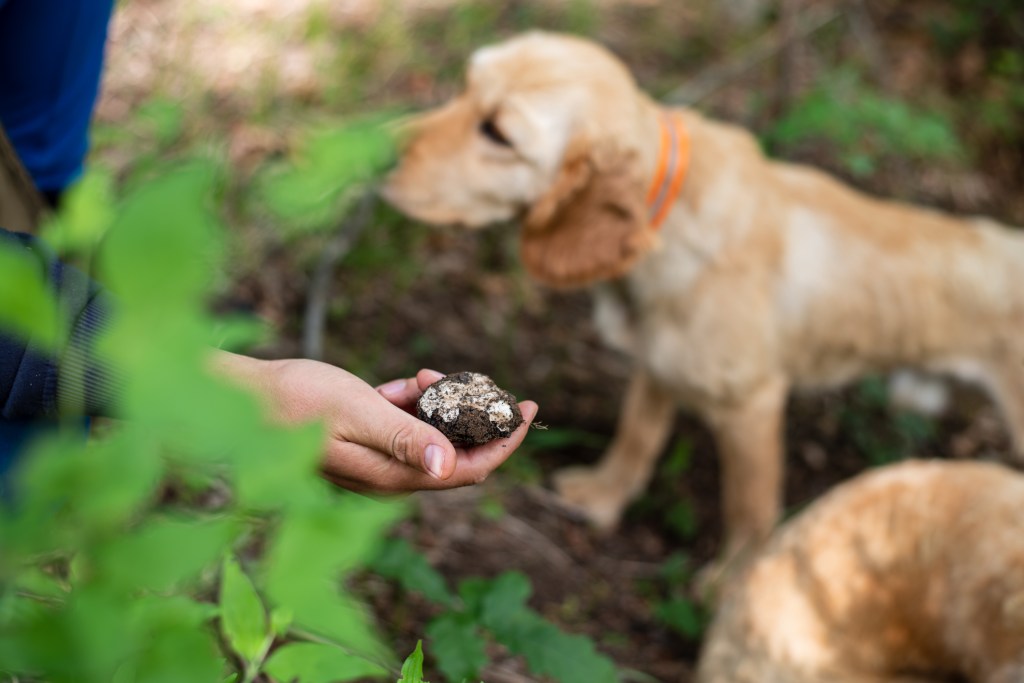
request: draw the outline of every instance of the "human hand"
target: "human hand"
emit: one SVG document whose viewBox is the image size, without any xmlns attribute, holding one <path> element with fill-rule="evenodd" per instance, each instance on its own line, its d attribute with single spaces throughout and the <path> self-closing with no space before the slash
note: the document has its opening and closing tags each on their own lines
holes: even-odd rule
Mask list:
<svg viewBox="0 0 1024 683">
<path fill-rule="evenodd" d="M 375 493 L 396 493 L 420 490 L 453 488 L 481 482 L 508 458 L 521 443 L 539 407 L 533 401 L 524 401 L 519 404 L 525 422 L 508 437 L 470 448 L 456 448 L 441 432 L 414 416 L 415 404 L 424 389 L 443 375 L 433 371 L 421 370 L 416 377 L 393 381 L 375 389 L 350 373 L 331 365 L 309 360 L 266 361 L 220 352 L 215 362 L 223 371 L 254 389 L 268 400 L 273 417 L 285 423 L 301 423 L 323 418 L 328 432 L 323 467 L 325 477 L 344 488 Z"/>
</svg>

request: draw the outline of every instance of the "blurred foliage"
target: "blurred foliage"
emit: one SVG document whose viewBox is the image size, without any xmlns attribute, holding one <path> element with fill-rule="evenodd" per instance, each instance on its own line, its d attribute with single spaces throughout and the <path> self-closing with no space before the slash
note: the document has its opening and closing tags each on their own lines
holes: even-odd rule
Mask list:
<svg viewBox="0 0 1024 683">
<path fill-rule="evenodd" d="M 340 128 L 335 127 L 307 132 L 300 140 L 288 164 L 271 168 L 262 182 L 262 196 L 267 205 L 286 227 L 293 231 L 313 231 L 336 227 L 337 217 L 345 211 L 360 186 L 378 175 L 380 170 L 393 158 L 392 137 L 377 116 L 373 120 L 359 121 Z"/>
<path fill-rule="evenodd" d="M 470 578 L 461 580 L 456 594 L 451 593 L 445 581 L 407 541 L 395 539 L 386 544 L 372 566 L 377 572 L 398 582 L 405 590 L 416 592 L 444 609 L 426 625 L 426 633 L 439 668 L 450 681 L 476 680 L 481 670 L 490 662 L 487 645 L 490 640 L 503 644 L 511 653 L 523 656 L 531 673 L 565 683 L 596 683 L 618 681 L 614 663 L 597 652 L 590 638 L 564 633 L 525 605 L 533 589 L 528 578 L 517 572 L 507 572 L 494 579 Z"/>
<path fill-rule="evenodd" d="M 29 254 L 19 249 L 7 248 L 0 251 L 0 325 L 13 334 L 30 339 L 39 350 L 45 352 L 56 348 L 59 339 L 66 337 L 66 331 L 62 329 L 62 320 L 55 301 L 37 261 Z"/>
<path fill-rule="evenodd" d="M 678 541 L 689 543 L 695 539 L 700 529 L 700 519 L 695 502 L 695 496 L 679 486 L 692 471 L 693 443 L 689 438 L 679 436 L 659 463 L 657 473 L 652 479 L 652 484 L 646 495 L 638 499 L 628 508 L 627 513 L 631 518 L 649 521 L 663 527 L 666 532 Z"/>
<path fill-rule="evenodd" d="M 861 380 L 854 389 L 850 401 L 841 409 L 840 416 L 841 429 L 860 454 L 872 465 L 878 466 L 921 455 L 924 446 L 935 437 L 937 429 L 933 420 L 913 412 L 893 409 L 889 401 L 886 381 L 883 377 L 873 376 Z"/>
<path fill-rule="evenodd" d="M 957 99 L 963 127 L 980 146 L 1024 144 L 1024 15 L 1017 0 L 995 0 L 981 4 L 970 0 L 951 0 L 951 11 L 931 17 L 929 27 L 943 58 L 954 62 L 969 54 L 978 65 L 971 69 L 950 70 L 949 86 L 955 93 L 965 95 Z"/>
<path fill-rule="evenodd" d="M 828 142 L 846 170 L 854 176 L 866 176 L 872 174 L 882 159 L 903 158 L 921 161 L 953 161 L 963 158 L 965 151 L 958 139 L 951 118 L 932 108 L 924 109 L 884 94 L 871 86 L 854 69 L 838 68 L 821 79 L 818 84 L 799 100 L 765 135 L 765 140 L 774 153 L 785 156 L 793 147 L 806 142 Z"/>
<path fill-rule="evenodd" d="M 691 596 L 690 587 L 694 581 L 694 574 L 691 560 L 686 554 L 678 552 L 666 559 L 660 571 L 662 597 L 657 600 L 654 610 L 656 618 L 684 638 L 694 642 L 699 641 L 710 620 L 711 616 L 705 604 Z"/>
<path fill-rule="evenodd" d="M 348 589 L 346 580 L 373 559 L 381 573 L 395 578 L 448 609 L 427 627 L 439 669 L 454 680 L 476 675 L 487 662 L 483 629 L 527 661 L 533 671 L 565 683 L 616 680 L 615 669 L 586 638 L 564 634 L 525 606 L 530 582 L 520 575 L 464 581 L 457 598 L 421 555 L 397 541 L 383 544 L 385 533 L 406 509 L 336 490 L 318 476 L 322 426 L 288 429 L 268 425 L 256 398 L 207 372 L 211 345 L 226 338 L 239 347 L 252 338 L 253 326 L 245 321 L 216 319 L 205 312 L 209 286 L 224 260 L 222 232 L 214 205 L 223 183 L 223 168 L 209 160 L 195 160 L 148 173 L 120 202 L 114 198 L 109 176 L 91 171 L 73 191 L 67 207 L 44 231 L 61 250 L 94 261 L 119 302 L 109 330 L 99 342 L 101 357 L 123 382 L 120 410 L 124 420 L 88 441 L 73 429 L 44 438 L 27 453 L 13 480 L 14 500 L 0 514 L 0 674 L 50 681 L 252 681 L 268 676 L 273 680 L 324 683 L 384 676 L 399 670 L 359 597 Z M 369 166 L 387 155 L 387 140 L 359 123 L 316 138 L 321 145 L 306 170 L 287 169 L 265 181 L 293 217 L 322 202 L 322 193 L 294 189 L 307 182 L 326 188 L 340 149 L 351 166 L 330 193 L 335 201 L 370 175 Z M 35 260 L 15 249 L 0 250 L 0 323 L 44 349 L 61 341 L 60 312 Z M 401 671 L 401 681 L 422 681 L 423 652 L 418 646 Z"/>
<path fill-rule="evenodd" d="M 675 496 L 673 500 L 667 503 L 668 507 L 664 514 L 664 521 L 666 526 L 676 537 L 685 542 L 691 542 L 695 537 L 698 530 L 698 518 L 693 498 L 688 496 Z M 691 441 L 685 438 L 679 438 L 659 466 L 659 478 L 668 482 L 680 481 L 690 470 L 692 465 L 693 446 Z"/>
<path fill-rule="evenodd" d="M 266 664 L 281 681 L 317 667 L 327 672 L 318 680 L 343 680 L 386 673 L 390 659 L 364 606 L 344 588 L 344 577 L 364 564 L 404 508 L 335 491 L 318 477 L 321 427 L 287 430 L 266 424 L 256 399 L 205 372 L 213 321 L 202 311 L 209 271 L 219 261 L 219 227 L 211 209 L 220 171 L 210 163 L 197 162 L 172 169 L 132 192 L 117 206 L 103 206 L 108 196 L 104 183 L 83 183 L 80 202 L 113 221 L 97 255 L 106 281 L 119 297 L 116 315 L 101 345 L 105 359 L 124 382 L 121 408 L 125 419 L 103 437 L 86 440 L 76 433 L 58 433 L 34 445 L 15 474 L 13 502 L 0 512 L 0 672 L 52 681 L 216 681 L 233 671 L 251 682 Z M 33 270 L 0 267 L 0 291 L 14 288 L 31 324 L 15 329 L 34 340 L 48 337 L 55 304 Z M 180 504 L 190 495 L 168 496 L 164 486 L 172 470 L 179 487 L 229 486 L 227 502 L 213 506 Z M 78 209 L 74 203 L 60 224 L 71 225 Z M 256 542 L 267 550 L 257 558 L 247 550 Z M 280 644 L 269 661 L 265 658 L 274 642 Z"/>
<path fill-rule="evenodd" d="M 114 180 L 109 173 L 99 168 L 90 168 L 66 193 L 62 200 L 61 212 L 49 215 L 41 230 L 42 237 L 65 259 L 73 259 L 94 253 L 114 218 L 113 206 L 114 200 Z"/>
</svg>

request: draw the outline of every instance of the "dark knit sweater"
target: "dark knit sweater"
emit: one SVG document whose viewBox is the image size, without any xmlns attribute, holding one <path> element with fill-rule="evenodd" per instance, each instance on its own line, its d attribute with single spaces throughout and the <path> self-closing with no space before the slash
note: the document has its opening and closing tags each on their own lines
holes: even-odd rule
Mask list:
<svg viewBox="0 0 1024 683">
<path fill-rule="evenodd" d="M 0 329 L 0 419 L 21 421 L 52 417 L 67 414 L 110 415 L 114 391 L 109 372 L 97 364 L 93 351 L 93 345 L 97 334 L 103 327 L 109 311 L 109 299 L 100 286 L 79 270 L 61 262 L 41 243 L 30 236 L 0 230 L 0 248 L 24 249 L 35 258 L 57 298 L 60 309 L 67 322 L 68 338 L 61 343 L 56 353 L 44 354 L 29 340 L 21 339 Z M 81 378 L 78 382 L 67 378 Z"/>
</svg>

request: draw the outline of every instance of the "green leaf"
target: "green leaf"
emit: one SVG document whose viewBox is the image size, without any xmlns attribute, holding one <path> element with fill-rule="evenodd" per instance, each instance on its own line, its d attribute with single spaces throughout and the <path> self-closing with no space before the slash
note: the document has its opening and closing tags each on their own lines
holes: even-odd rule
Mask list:
<svg viewBox="0 0 1024 683">
<path fill-rule="evenodd" d="M 41 237 L 62 256 L 93 251 L 105 234 L 115 218 L 114 205 L 113 176 L 108 172 L 95 167 L 89 167 L 81 178 L 66 191 L 62 199 L 59 212 L 50 218 L 40 229 Z"/>
<path fill-rule="evenodd" d="M 223 661 L 219 654 L 216 635 L 213 629 L 203 627 L 204 623 L 212 617 L 214 606 L 196 602 L 182 596 L 151 596 L 136 603 L 133 630 L 139 634 L 142 647 L 134 656 L 135 680 L 150 683 L 180 683 L 184 681 L 218 681 L 223 675 Z"/>
<path fill-rule="evenodd" d="M 19 555 L 27 556 L 61 550 L 71 552 L 94 538 L 117 534 L 125 524 L 134 519 L 143 505 L 153 494 L 158 484 L 161 468 L 153 444 L 127 428 L 105 441 L 93 440 L 86 442 L 78 434 L 64 434 L 38 442 L 24 458 L 24 465 L 16 473 L 15 484 L 20 500 L 17 515 L 0 508 L 0 538 L 4 539 L 4 552 L 0 553 L 0 578 L 5 572 L 5 564 L 15 562 Z"/>
<path fill-rule="evenodd" d="M 671 504 L 667 516 L 667 522 L 670 528 L 683 540 L 690 540 L 696 535 L 697 527 L 697 516 L 693 501 L 688 498 L 680 498 Z"/>
<path fill-rule="evenodd" d="M 276 635 L 282 637 L 286 635 L 293 621 L 293 615 L 290 609 L 283 607 L 279 607 L 271 610 L 271 631 Z"/>
<path fill-rule="evenodd" d="M 235 558 L 228 556 L 223 564 L 220 593 L 221 623 L 224 634 L 232 648 L 246 661 L 257 663 L 264 655 L 269 636 L 268 631 L 267 617 L 261 600 L 248 576 L 244 573 Z"/>
<path fill-rule="evenodd" d="M 183 127 L 183 108 L 179 103 L 167 100 L 151 100 L 138 109 L 136 116 L 149 128 L 152 135 L 161 146 L 165 146 L 174 142 L 181 134 Z"/>
<path fill-rule="evenodd" d="M 478 581 L 465 581 L 460 586 L 460 593 L 471 614 L 477 613 L 481 622 L 513 653 L 523 655 L 534 674 L 550 676 L 562 683 L 613 683 L 618 680 L 616 670 L 611 660 L 597 652 L 592 641 L 585 637 L 564 633 L 525 606 L 532 589 L 528 578 L 517 572 L 507 572 L 491 582 Z"/>
<path fill-rule="evenodd" d="M 567 634 L 529 610 L 524 610 L 493 630 L 498 640 L 507 646 L 511 652 L 524 656 L 531 671 L 536 674 L 550 677 L 562 683 L 618 683 L 618 674 L 611 660 L 597 652 L 592 641 L 584 636 Z"/>
<path fill-rule="evenodd" d="M 429 563 L 424 555 L 416 551 L 407 540 L 395 538 L 385 542 L 380 552 L 372 562 L 372 569 L 384 577 L 398 581 L 404 589 L 420 593 L 429 600 L 445 606 L 452 606 L 454 599 L 444 579 Z"/>
<path fill-rule="evenodd" d="M 480 608 L 480 619 L 482 623 L 493 630 L 525 609 L 525 604 L 533 590 L 530 581 L 524 574 L 517 572 L 506 572 L 495 579 L 481 601 Z"/>
<path fill-rule="evenodd" d="M 195 316 L 202 295 L 209 285 L 215 263 L 220 255 L 219 224 L 211 209 L 211 199 L 219 177 L 219 169 L 211 163 L 193 162 L 170 171 L 143 185 L 124 201 L 105 241 L 102 262 L 105 280 L 118 297 L 120 307 L 128 309 L 137 322 L 150 325 L 173 321 L 182 305 L 191 305 Z M 172 328 L 164 330 L 167 338 L 178 340 L 180 336 Z M 164 327 L 166 323 L 152 331 L 146 338 L 153 338 L 153 333 Z"/>
<path fill-rule="evenodd" d="M 46 285 L 43 265 L 30 252 L 3 239 L 0 243 L 0 326 L 8 333 L 24 340 L 29 340 L 42 351 L 50 351 L 56 348 L 62 336 L 63 323 L 54 297 Z"/>
<path fill-rule="evenodd" d="M 664 560 L 659 570 L 659 574 L 668 584 L 672 588 L 680 587 L 689 583 L 693 576 L 693 563 L 690 557 L 684 552 L 675 552 Z"/>
<path fill-rule="evenodd" d="M 310 230 L 332 225 L 332 220 L 339 214 L 353 186 L 368 181 L 385 168 L 394 155 L 392 137 L 380 121 L 360 121 L 340 127 L 313 131 L 302 143 L 288 166 L 278 168 L 264 176 L 261 193 L 271 210 L 294 228 Z"/>
<path fill-rule="evenodd" d="M 299 683 L 331 683 L 369 677 L 379 677 L 387 674 L 387 670 L 375 663 L 359 657 L 351 655 L 336 647 L 319 643 L 300 643 L 289 644 L 275 651 L 265 664 L 263 670 L 280 683 L 295 681 Z"/>
<path fill-rule="evenodd" d="M 235 315 L 222 317 L 216 320 L 211 333 L 210 345 L 223 350 L 235 352 L 242 352 L 246 349 L 272 340 L 272 332 L 267 322 L 250 316 Z"/>
<path fill-rule="evenodd" d="M 293 507 L 281 522 L 267 557 L 267 589 L 279 604 L 288 605 L 290 599 L 306 596 L 315 600 L 322 595 L 324 587 L 335 581 L 344 573 L 365 564 L 376 554 L 384 532 L 405 513 L 406 508 L 399 504 L 379 502 L 353 494 L 330 492 L 323 483 L 301 508 Z"/>
<path fill-rule="evenodd" d="M 343 645 L 354 652 L 378 659 L 386 656 L 386 651 L 376 633 L 371 615 L 366 608 L 341 590 L 341 581 L 347 572 L 364 565 L 376 551 L 385 531 L 404 511 L 403 507 L 374 501 L 348 493 L 338 495 L 328 491 L 327 484 L 322 484 L 299 504 L 295 500 L 280 522 L 265 559 L 265 586 L 268 599 L 279 608 L 289 610 L 293 616 L 293 629 L 312 633 Z"/>
<path fill-rule="evenodd" d="M 422 650 L 422 641 L 418 641 L 415 649 L 406 659 L 403 664 L 401 671 L 401 677 L 397 683 L 427 683 L 423 681 L 423 664 L 424 658 Z"/>
<path fill-rule="evenodd" d="M 692 443 L 687 439 L 682 438 L 677 440 L 673 449 L 662 465 L 662 470 L 666 477 L 679 477 L 690 469 L 692 462 Z"/>
<path fill-rule="evenodd" d="M 213 519 L 191 520 L 166 518 L 151 520 L 134 532 L 106 542 L 97 549 L 95 560 L 97 569 L 108 581 L 124 590 L 143 588 L 158 591 L 164 591 L 195 578 L 200 571 L 214 563 L 235 537 L 238 527 L 233 521 L 226 519 Z"/>
<path fill-rule="evenodd" d="M 466 615 L 448 612 L 430 622 L 426 628 L 426 633 L 431 643 L 431 651 L 439 668 L 449 681 L 458 681 L 478 678 L 480 670 L 488 664 L 489 660 L 486 650 L 486 643 L 473 620 Z"/>
<path fill-rule="evenodd" d="M 18 575 L 14 584 L 19 593 L 26 593 L 33 596 L 58 600 L 63 600 L 67 597 L 68 589 L 54 575 L 44 572 L 40 567 L 30 567 Z"/>
<path fill-rule="evenodd" d="M 692 600 L 684 598 L 674 598 L 657 606 L 655 613 L 658 618 L 670 627 L 682 635 L 690 639 L 698 639 L 703 632 L 707 622 L 707 617 L 695 604 Z"/>
</svg>

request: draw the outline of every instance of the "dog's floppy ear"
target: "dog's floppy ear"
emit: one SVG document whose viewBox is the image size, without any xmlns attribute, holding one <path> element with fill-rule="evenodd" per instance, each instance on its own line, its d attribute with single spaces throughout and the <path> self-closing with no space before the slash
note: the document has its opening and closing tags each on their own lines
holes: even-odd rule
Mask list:
<svg viewBox="0 0 1024 683">
<path fill-rule="evenodd" d="M 623 276 L 656 241 L 649 224 L 644 199 L 644 189 L 636 152 L 609 147 L 597 148 L 579 139 L 568 147 L 555 181 L 549 190 L 526 214 L 521 235 L 521 256 L 528 272 L 542 283 L 556 287 L 574 287 Z"/>
</svg>

